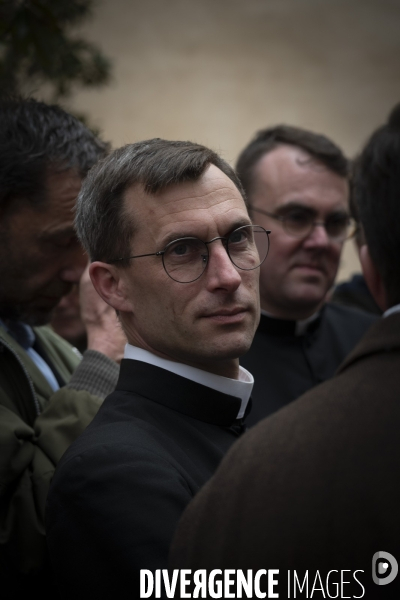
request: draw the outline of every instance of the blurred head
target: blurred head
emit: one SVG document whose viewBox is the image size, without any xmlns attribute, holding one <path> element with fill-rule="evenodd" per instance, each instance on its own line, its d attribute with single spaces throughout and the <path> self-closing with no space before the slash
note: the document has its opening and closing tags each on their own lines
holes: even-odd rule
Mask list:
<svg viewBox="0 0 400 600">
<path fill-rule="evenodd" d="M 49 321 L 51 312 L 62 296 L 68 293 L 73 283 L 78 281 L 86 262 L 84 252 L 76 237 L 74 229 L 74 216 L 76 199 L 83 179 L 90 167 L 105 153 L 106 147 L 79 121 L 57 106 L 50 106 L 32 99 L 7 98 L 0 100 L 0 235 L 2 242 L 0 246 L 0 277 L 2 282 L 0 294 L 0 316 L 22 320 L 31 324 L 43 324 Z"/>
<path fill-rule="evenodd" d="M 105 301 L 118 310 L 122 326 L 130 343 L 164 357 L 228 376 L 235 376 L 238 366 L 238 357 L 250 347 L 258 320 L 258 268 L 242 270 L 231 262 L 226 249 L 226 240 L 235 229 L 251 224 L 243 198 L 241 186 L 232 168 L 208 148 L 188 142 L 176 142 L 154 139 L 121 148 L 99 163 L 90 173 L 83 186 L 79 199 L 76 221 L 78 233 L 93 262 L 90 271 L 93 284 Z M 189 282 L 181 274 L 194 252 L 193 242 L 181 238 L 197 238 L 208 243 L 200 257 L 200 274 L 196 273 L 196 279 Z M 233 241 L 243 240 L 240 233 Z"/>
<path fill-rule="evenodd" d="M 367 246 L 362 248 L 361 259 L 366 280 L 377 302 L 383 310 L 400 303 L 400 271 L 399 267 L 400 243 L 400 103 L 393 110 L 386 123 L 373 133 L 355 163 L 353 192 Z"/>
<path fill-rule="evenodd" d="M 239 156 L 236 169 L 245 190 L 250 213 L 254 222 L 272 230 L 269 257 L 261 267 L 260 287 L 261 307 L 276 317 L 290 319 L 302 319 L 311 315 L 323 304 L 327 293 L 333 284 L 337 271 L 344 239 L 350 235 L 351 225 L 348 203 L 349 190 L 348 177 L 348 161 L 338 147 L 326 137 L 296 127 L 280 126 L 260 131 Z"/>
</svg>

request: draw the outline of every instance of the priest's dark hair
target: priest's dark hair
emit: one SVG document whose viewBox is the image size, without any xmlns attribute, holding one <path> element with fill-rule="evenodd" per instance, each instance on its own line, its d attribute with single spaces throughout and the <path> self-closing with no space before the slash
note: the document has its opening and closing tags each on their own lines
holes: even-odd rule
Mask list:
<svg viewBox="0 0 400 600">
<path fill-rule="evenodd" d="M 389 304 L 394 305 L 400 303 L 400 102 L 393 109 L 386 123 L 373 133 L 355 162 L 352 191 L 363 228 L 371 259 L 382 278 Z"/>
<path fill-rule="evenodd" d="M 83 177 L 95 162 L 107 152 L 107 145 L 98 139 L 84 124 L 57 105 L 49 105 L 32 98 L 2 95 L 0 99 L 0 206 L 2 210 L 13 208 L 13 200 L 17 198 L 26 200 L 35 205 L 43 203 L 46 197 L 46 177 L 49 172 L 59 172 L 69 169 L 75 170 L 77 174 Z"/>
<path fill-rule="evenodd" d="M 232 167 L 217 154 L 207 147 L 187 141 L 170 141 L 156 138 L 132 144 L 126 145 L 116 150 L 96 165 L 89 173 L 82 187 L 78 200 L 76 218 L 76 228 L 80 239 L 92 260 L 110 261 L 126 255 L 136 226 L 124 208 L 124 198 L 127 190 L 138 184 L 148 194 L 156 195 L 170 186 L 190 181 L 197 181 L 210 164 L 214 165 L 230 178 L 244 197 L 242 187 Z M 121 260 L 118 264 L 125 267 L 129 264 L 128 260 Z"/>
<path fill-rule="evenodd" d="M 340 148 L 326 136 L 298 127 L 286 125 L 280 125 L 258 131 L 249 144 L 240 153 L 236 166 L 236 173 L 240 179 L 248 199 L 250 199 L 255 183 L 254 169 L 261 158 L 282 144 L 294 146 L 306 151 L 312 158 L 320 162 L 335 174 L 345 178 L 349 176 L 349 162 Z"/>
</svg>

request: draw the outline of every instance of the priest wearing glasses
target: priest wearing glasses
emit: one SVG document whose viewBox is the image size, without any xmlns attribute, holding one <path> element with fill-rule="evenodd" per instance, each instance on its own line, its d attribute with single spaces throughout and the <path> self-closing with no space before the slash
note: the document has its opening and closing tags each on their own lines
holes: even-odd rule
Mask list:
<svg viewBox="0 0 400 600">
<path fill-rule="evenodd" d="M 68 598 L 139 598 L 139 569 L 157 570 L 166 567 L 169 545 L 177 523 L 186 505 L 214 472 L 224 454 L 243 431 L 254 377 L 239 364 L 239 357 L 249 350 L 259 319 L 259 268 L 268 255 L 269 231 L 251 222 L 243 197 L 242 187 L 231 167 L 212 151 L 197 144 L 156 139 L 121 147 L 97 165 L 88 175 L 78 201 L 77 226 L 79 235 L 91 258 L 90 275 L 99 295 L 118 312 L 120 322 L 128 340 L 116 390 L 106 399 L 94 421 L 64 456 L 56 472 L 48 499 L 47 522 L 49 546 L 58 584 Z"/>
<path fill-rule="evenodd" d="M 252 219 L 272 231 L 270 257 L 262 266 L 260 276 L 261 320 L 250 351 L 241 360 L 241 364 L 251 371 L 255 380 L 252 411 L 247 424 L 252 425 L 296 399 L 306 391 L 333 376 L 336 370 L 377 317 L 359 310 L 326 302 L 336 276 L 344 242 L 355 233 L 355 224 L 349 215 L 349 164 L 339 147 L 326 137 L 297 127 L 278 126 L 260 131 L 239 156 L 236 169 L 246 194 Z"/>
</svg>

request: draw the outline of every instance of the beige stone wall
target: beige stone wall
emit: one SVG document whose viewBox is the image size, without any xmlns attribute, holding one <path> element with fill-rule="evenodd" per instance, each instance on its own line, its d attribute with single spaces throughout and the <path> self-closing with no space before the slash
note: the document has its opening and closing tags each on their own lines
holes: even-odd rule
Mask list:
<svg viewBox="0 0 400 600">
<path fill-rule="evenodd" d="M 152 137 L 194 140 L 213 147 L 233 164 L 239 152 L 257 129 L 283 122 L 309 128 L 329 135 L 351 155 L 357 151 L 371 131 L 383 121 L 391 107 L 400 99 L 400 0 L 99 0 L 93 20 L 83 29 L 114 61 L 114 79 L 109 87 L 94 91 L 77 93 L 71 102 L 73 108 L 88 113 L 114 146 Z M 360 269 L 350 242 L 343 256 L 339 280 Z"/>
</svg>

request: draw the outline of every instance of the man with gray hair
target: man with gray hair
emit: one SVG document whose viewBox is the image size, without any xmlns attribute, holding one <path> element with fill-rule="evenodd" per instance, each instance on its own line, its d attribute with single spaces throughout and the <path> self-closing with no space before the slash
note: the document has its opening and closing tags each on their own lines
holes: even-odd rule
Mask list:
<svg viewBox="0 0 400 600">
<path fill-rule="evenodd" d="M 49 494 L 47 520 L 49 546 L 59 584 L 68 597 L 125 598 L 139 597 L 139 569 L 165 569 L 170 540 L 184 507 L 214 471 L 225 452 L 242 431 L 253 382 L 252 376 L 239 365 L 238 357 L 249 349 L 259 318 L 258 278 L 260 264 L 266 259 L 269 243 L 267 230 L 252 224 L 243 199 L 242 187 L 233 170 L 214 152 L 198 144 L 155 139 L 122 147 L 92 169 L 81 191 L 77 216 L 78 233 L 91 257 L 90 275 L 99 295 L 117 311 L 128 341 L 116 391 L 108 397 L 93 422 L 62 459 Z"/>
<path fill-rule="evenodd" d="M 92 165 L 106 153 L 107 146 L 74 117 L 57 106 L 51 106 L 33 99 L 7 97 L 0 100 L 0 361 L 0 498 L 0 577 L 2 594 L 21 597 L 38 584 L 42 598 L 54 597 L 46 552 L 44 520 L 45 501 L 51 478 L 58 461 L 71 442 L 81 433 L 93 417 L 105 396 L 114 389 L 118 373 L 117 361 L 123 345 L 121 332 L 112 310 L 101 301 L 85 279 L 86 294 L 82 296 L 84 319 L 88 336 L 88 351 L 83 358 L 48 326 L 52 311 L 63 296 L 79 281 L 87 263 L 87 258 L 76 236 L 73 222 L 76 199 L 84 177 Z"/>
</svg>

